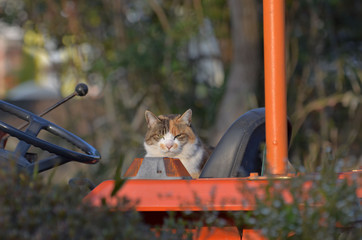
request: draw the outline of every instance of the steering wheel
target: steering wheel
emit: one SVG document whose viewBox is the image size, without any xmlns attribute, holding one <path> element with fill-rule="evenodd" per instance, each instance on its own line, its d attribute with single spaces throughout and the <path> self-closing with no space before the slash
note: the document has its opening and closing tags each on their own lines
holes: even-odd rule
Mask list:
<svg viewBox="0 0 362 240">
<path fill-rule="evenodd" d="M 10 155 L 18 157 L 18 165 L 22 166 L 29 169 L 35 169 L 30 162 L 24 162 L 25 156 L 31 145 L 32 145 L 41 149 L 57 155 L 57 158 L 51 157 L 39 161 L 39 166 L 43 169 L 39 169 L 39 172 L 44 169 L 45 170 L 60 164 L 64 164 L 65 162 L 74 161 L 91 164 L 97 163 L 101 157 L 97 150 L 81 138 L 58 126 L 45 119 L 34 114 L 28 111 L 4 101 L 0 100 L 0 110 L 4 111 L 28 122 L 28 126 L 26 130 L 22 131 L 4 122 L 0 121 L 0 130 L 7 133 L 11 136 L 15 137 L 20 140 L 16 147 L 15 151 Z M 48 142 L 37 137 L 37 136 L 42 129 L 52 134 L 63 138 L 83 152 L 77 152 Z M 9 155 L 8 151 L 6 155 Z"/>
</svg>

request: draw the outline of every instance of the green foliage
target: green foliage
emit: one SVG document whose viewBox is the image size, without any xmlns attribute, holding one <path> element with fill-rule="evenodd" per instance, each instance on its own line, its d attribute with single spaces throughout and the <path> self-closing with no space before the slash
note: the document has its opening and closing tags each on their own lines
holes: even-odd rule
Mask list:
<svg viewBox="0 0 362 240">
<path fill-rule="evenodd" d="M 35 179 L 24 173 L 19 174 L 14 170 L 10 168 L 10 171 L 0 170 L 0 192 L 6 195 L 0 198 L 0 230 L 2 239 L 156 239 L 148 226 L 143 223 L 140 215 L 134 211 L 124 212 L 118 212 L 106 205 L 95 208 L 81 201 L 84 196 L 78 191 L 67 186 L 56 186 L 52 184 L 45 184 L 41 176 L 37 176 Z M 127 204 L 127 201 L 119 201 L 121 206 Z"/>
<path fill-rule="evenodd" d="M 126 179 L 124 179 L 120 176 L 122 176 L 121 172 L 122 166 L 122 159 L 118 164 L 115 173 L 114 181 L 115 179 L 115 185 L 113 190 L 111 194 L 112 197 L 116 195 L 116 194 L 121 188 L 126 181 Z"/>
<path fill-rule="evenodd" d="M 6 165 L 3 161 L 0 171 L 0 192 L 7 194 L 0 198 L 0 230 L 2 239 L 14 239 L 18 240 L 33 239 L 37 240 L 60 239 L 154 239 L 193 239 L 193 234 L 190 229 L 198 229 L 205 225 L 210 226 L 214 225 L 223 226 L 223 222 L 218 219 L 218 212 L 207 212 L 199 214 L 190 212 L 179 215 L 173 212 L 165 213 L 161 225 L 151 226 L 146 224 L 139 213 L 133 210 L 134 204 L 126 199 L 119 198 L 116 206 L 108 206 L 105 199 L 100 206 L 95 207 L 82 200 L 88 192 L 80 185 L 56 185 L 51 183 L 51 176 L 48 180 L 39 175 L 30 176 L 26 173 L 16 171 L 14 166 Z M 114 195 L 119 190 L 120 186 L 116 186 L 110 195 Z M 130 209 L 120 211 L 116 209 Z M 122 181 L 120 178 L 115 181 Z"/>
<path fill-rule="evenodd" d="M 35 70 L 36 68 L 35 63 L 33 57 L 24 51 L 22 59 L 23 63 L 21 66 L 21 67 L 16 73 L 19 83 L 25 82 L 27 80 L 36 78 L 35 77 L 36 72 Z"/>
<path fill-rule="evenodd" d="M 357 179 L 350 180 L 344 179 L 339 179 L 333 167 L 329 166 L 323 174 L 303 175 L 286 180 L 270 180 L 269 186 L 266 189 L 265 198 L 258 198 L 255 211 L 247 213 L 238 213 L 234 215 L 240 227 L 247 225 L 252 226 L 253 228 L 261 230 L 262 234 L 270 239 L 294 239 L 305 240 L 313 238 L 318 239 L 358 239 L 362 234 L 360 221 L 362 213 L 356 193 Z"/>
</svg>

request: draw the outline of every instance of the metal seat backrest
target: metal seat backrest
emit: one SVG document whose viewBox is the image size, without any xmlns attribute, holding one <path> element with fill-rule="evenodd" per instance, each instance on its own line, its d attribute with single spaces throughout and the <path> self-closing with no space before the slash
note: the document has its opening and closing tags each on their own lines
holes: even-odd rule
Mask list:
<svg viewBox="0 0 362 240">
<path fill-rule="evenodd" d="M 249 111 L 238 118 L 229 128 L 218 143 L 209 159 L 205 165 L 201 173 L 200 178 L 216 178 L 239 177 L 247 177 L 253 172 L 257 172 L 261 175 L 262 165 L 262 157 L 260 151 L 260 144 L 265 142 L 265 108 L 257 108 Z M 288 119 L 288 140 L 290 143 L 291 131 L 291 125 Z"/>
</svg>

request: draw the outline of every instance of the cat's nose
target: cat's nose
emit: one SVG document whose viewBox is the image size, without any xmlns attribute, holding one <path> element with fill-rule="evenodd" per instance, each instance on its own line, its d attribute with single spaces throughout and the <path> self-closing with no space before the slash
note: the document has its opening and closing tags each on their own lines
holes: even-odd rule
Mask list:
<svg viewBox="0 0 362 240">
<path fill-rule="evenodd" d="M 168 149 L 171 149 L 173 146 L 173 142 L 166 142 L 166 144 L 165 144 Z"/>
</svg>

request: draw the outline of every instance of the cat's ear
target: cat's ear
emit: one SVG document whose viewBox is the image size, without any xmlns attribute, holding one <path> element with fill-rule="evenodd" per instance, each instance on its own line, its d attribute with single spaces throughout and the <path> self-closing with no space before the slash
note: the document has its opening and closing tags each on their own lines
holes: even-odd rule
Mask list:
<svg viewBox="0 0 362 240">
<path fill-rule="evenodd" d="M 192 112 L 191 108 L 190 110 L 189 108 L 184 114 L 177 119 L 178 122 L 181 122 L 187 125 L 187 126 L 191 126 Z"/>
<path fill-rule="evenodd" d="M 147 110 L 145 112 L 145 118 L 148 125 L 148 128 L 150 128 L 156 124 L 156 123 L 160 121 L 160 119 L 155 115 L 151 112 Z"/>
</svg>

